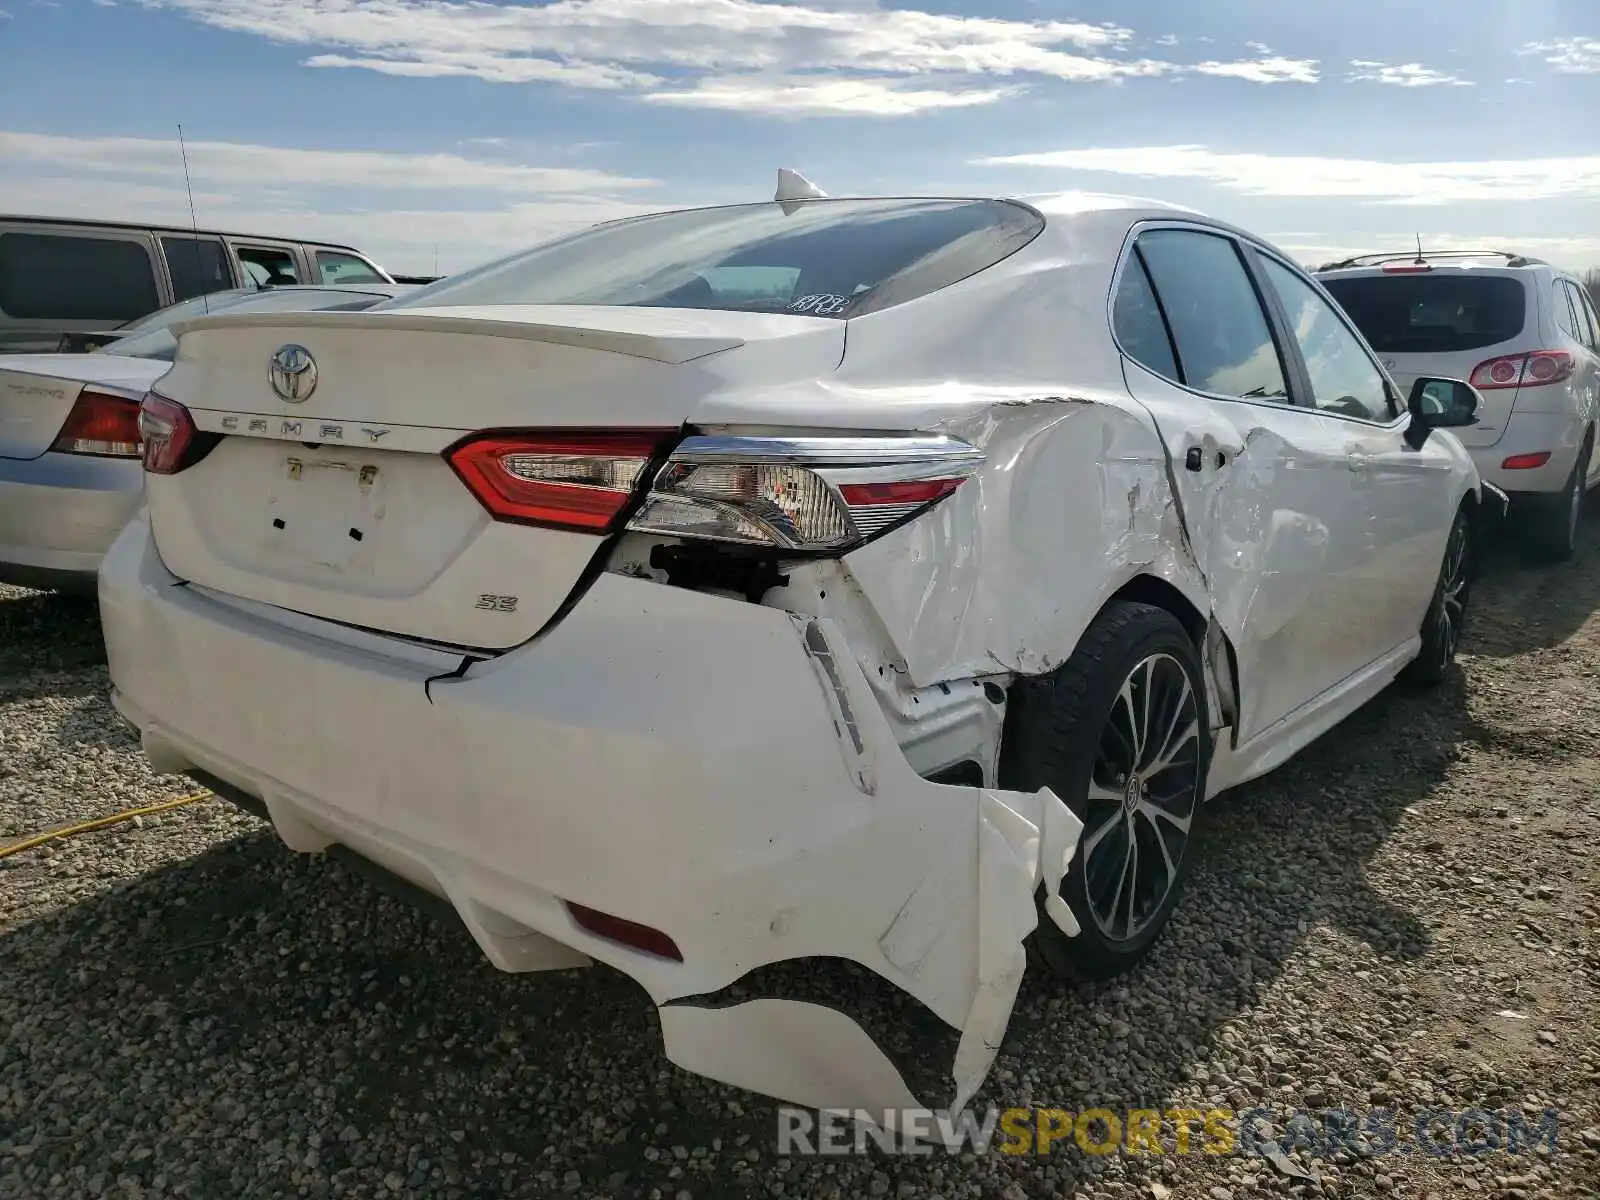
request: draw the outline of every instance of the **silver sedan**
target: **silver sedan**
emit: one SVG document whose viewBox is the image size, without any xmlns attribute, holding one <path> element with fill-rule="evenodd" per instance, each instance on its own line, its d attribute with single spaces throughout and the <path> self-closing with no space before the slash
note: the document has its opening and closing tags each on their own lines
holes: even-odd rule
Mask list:
<svg viewBox="0 0 1600 1200">
<path fill-rule="evenodd" d="M 85 354 L 0 355 L 0 582 L 47 589 L 92 591 L 103 554 L 141 504 L 143 482 L 137 417 L 143 393 L 170 368 L 178 343 L 171 326 L 208 312 L 363 310 L 412 289 L 402 285 L 311 285 L 225 292 L 186 300 L 140 320 L 99 350 Z"/>
</svg>

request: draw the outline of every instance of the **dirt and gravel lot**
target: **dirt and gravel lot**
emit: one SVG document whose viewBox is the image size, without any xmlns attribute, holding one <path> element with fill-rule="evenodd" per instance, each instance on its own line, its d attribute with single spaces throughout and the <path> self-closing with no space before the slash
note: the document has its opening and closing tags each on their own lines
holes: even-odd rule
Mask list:
<svg viewBox="0 0 1600 1200">
<path fill-rule="evenodd" d="M 1600 1196 L 1600 529 L 1575 565 L 1529 570 L 1501 551 L 1479 586 L 1459 676 L 1433 695 L 1392 691 L 1280 772 L 1223 799 L 1213 811 L 1184 908 L 1152 961 L 1130 979 L 1072 994 L 1030 977 L 985 1099 L 999 1105 L 1171 1109 L 1394 1110 L 1398 1144 L 1392 1153 L 1314 1152 L 1302 1142 L 1274 1162 L 1257 1154 L 1090 1155 L 1061 1142 L 1049 1156 L 801 1158 L 778 1156 L 773 1105 L 680 1072 L 661 1058 L 655 1014 L 640 990 L 609 970 L 510 978 L 484 964 L 465 934 L 385 897 L 335 864 L 284 852 L 262 824 L 213 799 L 0 859 L 0 1197 L 549 1196 L 676 1197 L 1238 1197 L 1266 1195 L 1525 1198 Z M 94 609 L 87 601 L 0 589 L 0 842 L 194 790 L 186 780 L 152 775 L 110 710 Z M 1414 1130 L 1431 1110 L 1560 1113 L 1555 1153 L 1426 1153 Z"/>
</svg>

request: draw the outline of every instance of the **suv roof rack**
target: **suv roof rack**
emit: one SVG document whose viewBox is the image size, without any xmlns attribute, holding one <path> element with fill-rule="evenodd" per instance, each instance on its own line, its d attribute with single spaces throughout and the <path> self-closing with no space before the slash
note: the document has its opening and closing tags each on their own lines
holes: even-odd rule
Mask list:
<svg viewBox="0 0 1600 1200">
<path fill-rule="evenodd" d="M 1402 262 L 1425 265 L 1432 259 L 1503 258 L 1507 260 L 1506 265 L 1513 268 L 1537 265 L 1548 265 L 1543 260 L 1504 250 L 1485 249 L 1481 250 L 1445 250 L 1421 252 L 1383 253 L 1360 255 L 1322 265 L 1316 268 L 1318 272 L 1365 266 L 1377 266 L 1389 263 Z"/>
</svg>

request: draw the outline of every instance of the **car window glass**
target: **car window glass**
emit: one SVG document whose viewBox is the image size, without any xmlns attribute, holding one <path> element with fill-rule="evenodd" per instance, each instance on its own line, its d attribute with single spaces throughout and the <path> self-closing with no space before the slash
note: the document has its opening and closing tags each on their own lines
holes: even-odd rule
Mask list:
<svg viewBox="0 0 1600 1200">
<path fill-rule="evenodd" d="M 318 250 L 315 255 L 320 282 L 327 284 L 369 283 L 386 282 L 368 263 L 353 255 L 335 252 Z"/>
<path fill-rule="evenodd" d="M 1373 420 L 1390 420 L 1394 415 L 1385 378 L 1360 341 L 1331 306 L 1312 285 L 1276 260 L 1261 254 L 1265 275 L 1278 297 L 1305 361 L 1312 388 L 1312 404 L 1323 411 Z"/>
<path fill-rule="evenodd" d="M 1587 314 L 1590 328 L 1593 332 L 1593 338 L 1592 347 L 1600 354 L 1600 311 L 1593 298 L 1587 290 L 1580 288 L 1579 293 Z"/>
<path fill-rule="evenodd" d="M 940 290 L 1000 262 L 1039 233 L 1043 219 L 1023 205 L 996 200 L 818 199 L 789 203 L 764 203 L 660 213 L 594 226 L 514 256 L 428 285 L 394 306 L 562 304 L 746 310 L 839 319 L 885 308 Z"/>
<path fill-rule="evenodd" d="M 259 286 L 281 286 L 301 282 L 293 255 L 286 250 L 261 247 L 237 246 L 236 253 L 247 274 Z"/>
<path fill-rule="evenodd" d="M 1434 274 L 1386 274 L 1328 278 L 1320 280 L 1374 350 L 1381 354 L 1450 353 L 1487 348 L 1516 338 L 1525 326 L 1531 297 L 1517 277 L 1444 271 Z"/>
<path fill-rule="evenodd" d="M 1113 327 L 1122 349 L 1137 362 L 1159 375 L 1178 382 L 1182 381 L 1166 326 L 1141 257 L 1137 249 L 1128 257 L 1113 306 Z"/>
<path fill-rule="evenodd" d="M 1552 298 L 1555 320 L 1559 328 L 1571 337 L 1578 338 L 1578 332 L 1576 320 L 1572 310 L 1572 303 L 1564 281 L 1556 280 L 1554 284 L 1554 293 Z"/>
<path fill-rule="evenodd" d="M 1570 281 L 1566 281 L 1565 286 L 1573 310 L 1578 340 L 1592 350 L 1600 346 L 1600 331 L 1596 330 L 1585 292 L 1582 287 Z"/>
<path fill-rule="evenodd" d="M 164 236 L 161 240 L 173 289 L 174 300 L 179 301 L 233 287 L 233 283 L 226 264 L 226 252 L 221 240 Z"/>
<path fill-rule="evenodd" d="M 152 257 L 146 246 L 138 241 L 75 235 L 8 233 L 0 236 L 0 311 L 13 318 L 73 321 L 103 321 L 112 326 L 143 316 L 160 306 Z"/>
<path fill-rule="evenodd" d="M 1286 400 L 1288 395 L 1281 363 L 1265 314 L 1232 240 L 1221 236 L 1184 230 L 1157 230 L 1142 235 L 1137 242 L 1169 323 L 1184 384 L 1216 395 Z"/>
</svg>

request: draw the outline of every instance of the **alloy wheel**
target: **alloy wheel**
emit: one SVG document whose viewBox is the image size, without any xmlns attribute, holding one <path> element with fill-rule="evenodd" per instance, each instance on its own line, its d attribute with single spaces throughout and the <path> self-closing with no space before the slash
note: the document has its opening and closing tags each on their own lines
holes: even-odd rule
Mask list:
<svg viewBox="0 0 1600 1200">
<path fill-rule="evenodd" d="M 1199 799 L 1202 778 L 1200 708 L 1189 676 L 1177 657 L 1158 652 L 1139 661 L 1124 679 L 1102 732 L 1089 789 L 1082 854 L 1085 890 L 1093 918 L 1103 936 L 1115 941 L 1131 941 L 1149 925 L 1176 884 Z"/>
<path fill-rule="evenodd" d="M 1465 521 L 1458 521 L 1453 528 L 1447 545 L 1441 580 L 1441 617 L 1444 627 L 1442 631 L 1445 664 L 1453 659 L 1460 639 L 1465 617 L 1466 594 L 1469 583 L 1469 530 Z"/>
</svg>

